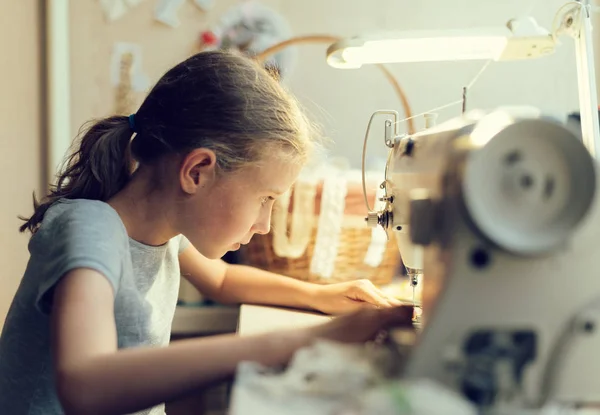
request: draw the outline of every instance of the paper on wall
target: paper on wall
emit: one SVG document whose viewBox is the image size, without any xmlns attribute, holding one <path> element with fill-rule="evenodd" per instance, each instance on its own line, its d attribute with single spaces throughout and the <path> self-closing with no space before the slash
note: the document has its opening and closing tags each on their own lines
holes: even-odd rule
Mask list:
<svg viewBox="0 0 600 415">
<path fill-rule="evenodd" d="M 270 47 L 291 37 L 292 31 L 290 24 L 279 12 L 256 1 L 243 1 L 227 10 L 220 18 L 218 24 L 210 30 L 220 42 L 220 46 L 235 47 L 247 54 L 253 55 L 261 52 Z M 267 59 L 265 63 L 277 68 L 281 77 L 286 77 L 294 65 L 296 58 L 296 48 L 285 48 Z"/>
<path fill-rule="evenodd" d="M 199 8 L 203 10 L 207 10 L 211 9 L 214 4 L 214 0 L 194 0 L 194 2 Z"/>
<path fill-rule="evenodd" d="M 136 6 L 144 0 L 100 0 L 100 5 L 104 12 L 107 21 L 112 22 L 117 20 L 124 16 L 128 11 L 128 9 Z"/>
<path fill-rule="evenodd" d="M 111 80 L 111 84 L 116 87 L 120 84 L 121 59 L 124 54 L 129 53 L 132 55 L 131 77 L 131 84 L 132 90 L 138 92 L 147 90 L 150 84 L 149 78 L 143 73 L 142 58 L 142 50 L 140 45 L 131 43 L 119 42 L 114 45 L 114 46 L 111 58 L 110 74 Z"/>
<path fill-rule="evenodd" d="M 159 0 L 155 10 L 154 16 L 156 20 L 173 28 L 179 26 L 180 22 L 177 16 L 177 12 L 186 0 Z"/>
<path fill-rule="evenodd" d="M 103 11 L 105 15 L 106 20 L 110 22 L 117 20 L 125 15 L 127 11 L 127 8 L 123 0 L 100 0 L 100 4 Z"/>
<path fill-rule="evenodd" d="M 128 7 L 131 8 L 132 8 L 136 6 L 142 2 L 144 0 L 124 0 Z"/>
</svg>

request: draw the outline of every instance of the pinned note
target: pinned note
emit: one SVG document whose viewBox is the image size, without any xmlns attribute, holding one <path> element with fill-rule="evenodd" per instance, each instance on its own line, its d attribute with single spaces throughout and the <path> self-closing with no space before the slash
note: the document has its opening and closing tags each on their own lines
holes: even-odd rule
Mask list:
<svg viewBox="0 0 600 415">
<path fill-rule="evenodd" d="M 105 15 L 106 20 L 110 22 L 116 21 L 125 15 L 128 9 L 123 0 L 100 0 L 100 4 L 103 11 Z"/>
<path fill-rule="evenodd" d="M 112 85 L 116 87 L 120 85 L 121 81 L 121 66 L 123 54 L 131 54 L 132 60 L 130 69 L 131 83 L 131 90 L 138 92 L 143 92 L 147 90 L 150 84 L 149 78 L 143 73 L 142 58 L 142 50 L 140 45 L 131 43 L 119 42 L 115 44 L 111 58 L 110 75 Z"/>
<path fill-rule="evenodd" d="M 204 10 L 208 10 L 212 8 L 214 4 L 214 0 L 194 0 L 194 2 L 200 9 Z"/>
<path fill-rule="evenodd" d="M 142 2 L 144 0 L 124 0 L 128 7 L 131 8 L 132 8 L 136 6 Z"/>
<path fill-rule="evenodd" d="M 155 10 L 155 18 L 156 20 L 173 28 L 179 27 L 180 22 L 177 16 L 178 9 L 184 4 L 185 0 L 159 0 Z"/>
<path fill-rule="evenodd" d="M 132 8 L 139 4 L 144 0 L 100 0 L 100 5 L 103 10 L 105 17 L 108 22 L 112 22 L 117 20 L 121 18 Z"/>
</svg>

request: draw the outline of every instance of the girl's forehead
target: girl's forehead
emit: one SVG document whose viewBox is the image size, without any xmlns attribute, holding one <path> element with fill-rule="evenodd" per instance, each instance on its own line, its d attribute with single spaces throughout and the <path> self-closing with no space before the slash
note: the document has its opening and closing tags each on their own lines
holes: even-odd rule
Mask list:
<svg viewBox="0 0 600 415">
<path fill-rule="evenodd" d="M 296 179 L 300 171 L 300 167 L 294 163 L 286 163 L 274 160 L 267 163 L 261 163 L 261 165 L 250 168 L 246 173 L 243 173 L 244 177 L 254 185 L 259 190 L 264 190 L 279 194 L 283 193 L 288 190 Z"/>
</svg>

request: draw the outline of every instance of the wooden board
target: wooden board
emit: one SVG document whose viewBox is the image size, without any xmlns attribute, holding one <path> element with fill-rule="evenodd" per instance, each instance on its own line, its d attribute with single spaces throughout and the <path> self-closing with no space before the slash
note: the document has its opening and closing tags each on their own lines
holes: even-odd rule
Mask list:
<svg viewBox="0 0 600 415">
<path fill-rule="evenodd" d="M 250 305 L 241 305 L 238 329 L 238 334 L 244 336 L 264 333 L 278 330 L 302 328 L 320 324 L 329 321 L 332 317 L 316 313 L 305 311 L 280 308 Z"/>
</svg>

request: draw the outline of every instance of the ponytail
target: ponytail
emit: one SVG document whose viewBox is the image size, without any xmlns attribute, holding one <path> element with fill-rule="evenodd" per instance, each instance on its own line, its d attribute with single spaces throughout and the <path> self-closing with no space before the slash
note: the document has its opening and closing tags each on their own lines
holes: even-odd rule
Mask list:
<svg viewBox="0 0 600 415">
<path fill-rule="evenodd" d="M 34 213 L 30 218 L 19 217 L 26 222 L 20 228 L 21 233 L 29 230 L 32 234 L 36 232 L 40 225 L 48 208 L 60 198 L 75 199 L 86 199 L 106 201 L 124 188 L 129 179 L 131 171 L 131 158 L 129 154 L 129 144 L 133 132 L 127 117 L 123 116 L 113 116 L 98 121 L 91 125 L 82 137 L 78 149 L 70 154 L 66 160 L 58 178 L 56 185 L 51 186 L 49 194 L 39 203 L 33 195 Z"/>
</svg>

